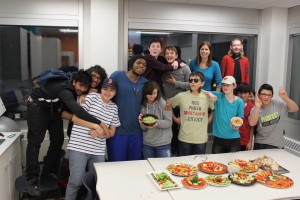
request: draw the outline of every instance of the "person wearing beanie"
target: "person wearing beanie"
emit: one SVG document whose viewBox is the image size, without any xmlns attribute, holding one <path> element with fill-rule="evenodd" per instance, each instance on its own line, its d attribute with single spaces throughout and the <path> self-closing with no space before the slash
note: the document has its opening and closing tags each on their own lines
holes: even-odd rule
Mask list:
<svg viewBox="0 0 300 200">
<path fill-rule="evenodd" d="M 148 80 L 142 76 L 146 69 L 146 61 L 143 55 L 134 55 L 128 62 L 129 71 L 116 71 L 109 77 L 116 81 L 118 92 L 114 99 L 114 100 L 118 107 L 118 112 L 121 126 L 116 129 L 116 132 L 114 137 L 107 140 L 107 152 L 109 161 L 115 161 L 138 160 L 142 159 L 142 130 L 140 127 L 138 117 L 140 113 L 143 87 Z"/>
<path fill-rule="evenodd" d="M 225 76 L 222 80 L 221 84 L 223 92 L 212 91 L 213 94 L 217 96 L 217 100 L 215 103 L 215 110 L 213 122 L 213 127 L 212 131 L 214 138 L 212 150 L 213 154 L 221 153 L 236 152 L 240 150 L 240 136 L 238 128 L 231 125 L 231 118 L 236 117 L 244 118 L 244 103 L 241 98 L 234 95 L 234 90 L 237 86 L 235 78 L 231 76 Z"/>
</svg>

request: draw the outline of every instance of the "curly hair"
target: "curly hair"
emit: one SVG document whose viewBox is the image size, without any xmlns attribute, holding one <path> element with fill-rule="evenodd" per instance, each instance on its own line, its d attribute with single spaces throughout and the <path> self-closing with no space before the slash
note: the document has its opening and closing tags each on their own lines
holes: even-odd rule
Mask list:
<svg viewBox="0 0 300 200">
<path fill-rule="evenodd" d="M 93 74 L 91 73 L 94 72 L 100 75 L 101 81 L 98 87 L 96 88 L 101 89 L 103 81 L 107 78 L 107 74 L 104 68 L 99 65 L 94 65 L 96 66 L 93 66 L 88 69 L 87 70 L 89 74 Z"/>
</svg>

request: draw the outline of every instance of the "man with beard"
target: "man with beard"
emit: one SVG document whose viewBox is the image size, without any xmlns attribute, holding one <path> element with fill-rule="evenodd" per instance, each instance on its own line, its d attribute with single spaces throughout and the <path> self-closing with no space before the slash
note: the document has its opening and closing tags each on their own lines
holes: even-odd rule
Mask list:
<svg viewBox="0 0 300 200">
<path fill-rule="evenodd" d="M 244 56 L 243 46 L 242 41 L 241 39 L 235 38 L 235 39 L 231 41 L 230 49 L 227 55 L 224 56 L 221 63 L 221 67 L 222 77 L 228 76 L 232 76 L 236 79 L 236 84 L 238 85 L 242 82 L 249 83 L 250 70 L 250 66 L 248 58 Z"/>
<path fill-rule="evenodd" d="M 56 79 L 49 79 L 48 81 L 42 89 L 33 89 L 33 90 L 27 102 L 27 111 L 28 117 L 27 121 L 28 127 L 28 137 L 27 135 L 28 142 L 26 154 L 26 161 L 27 169 L 26 169 L 28 185 L 28 193 L 33 196 L 40 196 L 39 185 L 39 178 L 40 168 L 38 159 L 40 146 L 44 139 L 46 131 L 48 130 L 50 138 L 50 144 L 45 158 L 44 159 L 44 165 L 42 173 L 42 176 L 46 176 L 55 177 L 57 167 L 56 167 L 64 140 L 63 122 L 60 113 L 60 109 L 63 103 L 73 114 L 82 119 L 101 125 L 96 128 L 99 135 L 105 133 L 102 127 L 106 127 L 103 123 L 86 112 L 76 101 L 76 97 L 81 95 L 89 89 L 92 80 L 90 74 L 82 70 L 79 71 L 74 73 L 68 80 Z"/>
<path fill-rule="evenodd" d="M 134 55 L 128 62 L 129 71 L 117 71 L 112 74 L 110 78 L 116 81 L 118 92 L 115 97 L 115 102 L 118 106 L 119 118 L 122 125 L 116 129 L 115 136 L 107 140 L 107 149 L 108 157 L 109 161 L 142 160 L 142 131 L 140 127 L 138 117 L 140 113 L 141 103 L 142 97 L 142 93 L 144 85 L 148 80 L 142 76 L 146 69 L 146 62 L 144 56 L 140 55 Z"/>
</svg>

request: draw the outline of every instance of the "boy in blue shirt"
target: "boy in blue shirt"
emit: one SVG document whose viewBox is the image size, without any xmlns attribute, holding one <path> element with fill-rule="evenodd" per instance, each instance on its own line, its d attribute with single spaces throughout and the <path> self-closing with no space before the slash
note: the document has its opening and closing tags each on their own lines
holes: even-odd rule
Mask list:
<svg viewBox="0 0 300 200">
<path fill-rule="evenodd" d="M 222 92 L 217 92 L 213 91 L 212 93 L 217 96 L 217 100 L 215 103 L 215 110 L 213 122 L 213 134 L 214 138 L 212 150 L 212 154 L 221 153 L 236 152 L 240 150 L 240 135 L 238 129 L 234 129 L 231 125 L 231 118 L 236 117 L 244 118 L 244 104 L 243 100 L 239 97 L 235 96 L 233 92 L 237 85 L 234 77 L 230 76 L 225 76 L 221 82 L 222 86 Z"/>
</svg>

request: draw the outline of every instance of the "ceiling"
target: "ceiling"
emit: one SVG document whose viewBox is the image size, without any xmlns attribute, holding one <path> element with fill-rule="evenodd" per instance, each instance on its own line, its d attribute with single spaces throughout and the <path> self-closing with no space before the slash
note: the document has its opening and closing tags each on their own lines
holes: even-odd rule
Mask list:
<svg viewBox="0 0 300 200">
<path fill-rule="evenodd" d="M 261 9 L 265 9 L 271 7 L 289 8 L 293 7 L 298 6 L 300 5 L 300 0 L 138 0 L 139 1 L 158 2 L 175 3 L 192 4 L 196 4 L 209 5 L 216 6 L 237 7 L 244 8 Z"/>
</svg>

